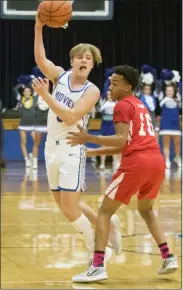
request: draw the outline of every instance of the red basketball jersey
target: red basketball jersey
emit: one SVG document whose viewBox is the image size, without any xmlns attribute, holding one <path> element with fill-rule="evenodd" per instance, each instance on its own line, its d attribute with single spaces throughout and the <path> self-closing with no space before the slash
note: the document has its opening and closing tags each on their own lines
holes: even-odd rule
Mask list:
<svg viewBox="0 0 183 290">
<path fill-rule="evenodd" d="M 121 100 L 117 103 L 114 109 L 114 115 L 113 119 L 114 123 L 121 122 L 129 123 L 129 129 L 128 140 L 125 146 L 122 150 L 122 157 L 123 157 L 136 151 L 149 151 L 153 153 L 160 153 L 160 148 L 157 142 L 153 128 L 151 117 L 147 109 L 141 101 L 134 96 L 129 96 Z"/>
</svg>

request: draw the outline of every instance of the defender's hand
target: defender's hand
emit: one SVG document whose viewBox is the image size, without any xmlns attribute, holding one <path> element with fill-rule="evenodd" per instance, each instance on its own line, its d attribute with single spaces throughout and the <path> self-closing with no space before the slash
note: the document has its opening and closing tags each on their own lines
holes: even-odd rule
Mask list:
<svg viewBox="0 0 183 290">
<path fill-rule="evenodd" d="M 75 146 L 79 144 L 83 144 L 89 141 L 89 135 L 85 129 L 84 129 L 79 125 L 77 125 L 77 126 L 80 131 L 81 132 L 71 132 L 67 133 L 69 134 L 66 139 L 68 140 L 67 144 L 71 144 L 71 146 Z"/>
</svg>

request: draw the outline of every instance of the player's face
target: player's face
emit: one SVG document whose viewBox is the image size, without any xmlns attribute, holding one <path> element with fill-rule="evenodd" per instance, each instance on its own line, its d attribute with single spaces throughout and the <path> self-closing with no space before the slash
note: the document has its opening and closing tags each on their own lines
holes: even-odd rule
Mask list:
<svg viewBox="0 0 183 290">
<path fill-rule="evenodd" d="M 167 87 L 166 90 L 166 96 L 172 98 L 173 98 L 174 94 L 174 88 L 172 87 Z"/>
<path fill-rule="evenodd" d="M 24 91 L 23 95 L 28 98 L 29 97 L 31 96 L 31 90 L 29 88 L 25 88 Z"/>
<path fill-rule="evenodd" d="M 117 74 L 113 74 L 111 78 L 111 83 L 109 89 L 111 93 L 111 96 L 113 100 L 117 100 L 117 101 L 128 95 L 131 90 L 131 85 L 127 84 L 127 83 L 123 78 L 123 76 Z"/>
<path fill-rule="evenodd" d="M 151 87 L 149 86 L 145 86 L 143 91 L 144 95 L 149 96 L 151 93 Z"/>
<path fill-rule="evenodd" d="M 87 77 L 89 74 L 94 65 L 93 58 L 92 54 L 88 51 L 83 53 L 75 55 L 73 59 L 71 61 L 72 68 L 73 70 L 78 76 L 83 77 Z"/>
</svg>

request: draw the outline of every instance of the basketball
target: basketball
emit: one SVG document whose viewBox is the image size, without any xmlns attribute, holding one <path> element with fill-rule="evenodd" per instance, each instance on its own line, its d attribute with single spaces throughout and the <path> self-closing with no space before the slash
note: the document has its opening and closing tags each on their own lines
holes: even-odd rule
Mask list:
<svg viewBox="0 0 183 290">
<path fill-rule="evenodd" d="M 57 28 L 61 27 L 67 23 L 71 19 L 72 13 L 72 6 L 71 1 L 59 1 L 55 0 L 57 1 L 44 1 L 41 3 L 40 4 L 38 9 L 41 21 L 48 26 L 53 28 Z"/>
</svg>

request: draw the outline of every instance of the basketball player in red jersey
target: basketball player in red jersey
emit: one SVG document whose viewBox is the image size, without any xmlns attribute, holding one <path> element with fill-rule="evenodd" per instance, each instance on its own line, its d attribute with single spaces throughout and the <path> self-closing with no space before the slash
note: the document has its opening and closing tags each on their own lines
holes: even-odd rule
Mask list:
<svg viewBox="0 0 183 290">
<path fill-rule="evenodd" d="M 122 154 L 121 164 L 119 169 L 114 175 L 110 184 L 106 191 L 102 205 L 99 210 L 96 230 L 95 251 L 93 263 L 89 268 L 87 272 L 80 274 L 72 278 L 73 282 L 89 282 L 102 280 L 108 278 L 106 271 L 103 265 L 105 252 L 104 251 L 108 240 L 110 225 L 110 218 L 122 204 L 128 205 L 133 195 L 138 192 L 137 199 L 138 211 L 146 223 L 160 250 L 161 255 L 163 259 L 163 264 L 158 271 L 158 274 L 166 274 L 174 272 L 178 268 L 177 259 L 170 251 L 159 223 L 152 209 L 155 200 L 158 194 L 160 186 L 164 178 L 165 172 L 165 163 L 158 144 L 156 140 L 150 115 L 143 103 L 134 96 L 133 92 L 138 83 L 138 71 L 132 67 L 126 65 L 115 67 L 111 80 L 110 89 L 113 100 L 118 101 L 114 109 L 114 120 L 116 135 L 112 136 L 98 136 L 90 135 L 84 130 L 80 128 L 80 133 L 70 133 L 68 139 L 70 144 L 74 145 L 88 142 L 108 146 L 107 148 L 101 148 L 88 151 L 88 156 L 115 154 Z"/>
</svg>

